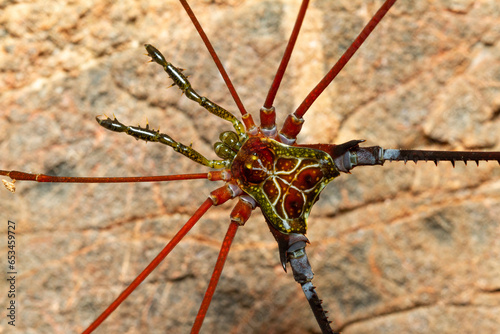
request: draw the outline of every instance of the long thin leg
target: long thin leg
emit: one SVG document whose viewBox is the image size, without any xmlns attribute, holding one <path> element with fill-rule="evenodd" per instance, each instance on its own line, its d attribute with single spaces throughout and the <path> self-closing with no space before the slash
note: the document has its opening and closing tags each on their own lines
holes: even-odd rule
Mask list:
<svg viewBox="0 0 500 334">
<path fill-rule="evenodd" d="M 276 74 L 263 106 L 260 110 L 261 130 L 266 136 L 275 137 L 277 132 L 276 125 L 276 112 L 273 103 L 289 61 L 299 33 L 301 28 L 302 23 L 306 13 L 309 2 L 309 0 L 303 0 L 293 30 Z"/>
<path fill-rule="evenodd" d="M 286 48 L 282 59 L 276 74 L 263 106 L 263 108 L 270 109 L 273 105 L 273 103 L 281 82 L 292 53 L 306 13 L 309 2 L 309 0 L 303 0 L 294 26 Z"/>
<path fill-rule="evenodd" d="M 175 247 L 212 205 L 219 205 L 238 195 L 226 185 L 211 192 L 210 196 L 196 211 L 193 215 L 164 248 L 153 260 L 115 300 L 99 316 L 83 333 L 91 333 L 133 292 Z M 217 172 L 194 174 L 164 176 L 142 177 L 114 177 L 109 178 L 103 177 L 99 178 L 87 177 L 60 177 L 41 174 L 33 174 L 15 171 L 10 171 L 0 170 L 0 175 L 8 176 L 14 181 L 10 183 L 3 180 L 7 188 L 13 192 L 15 190 L 13 182 L 20 180 L 43 182 L 92 183 L 137 182 L 165 181 L 170 180 L 199 179 L 222 180 L 224 177 L 222 172 Z M 237 215 L 233 211 L 232 215 L 239 218 L 232 221 L 221 249 L 221 253 L 218 260 L 211 280 L 197 319 L 200 318 L 198 328 L 200 328 L 214 292 L 230 247 L 238 226 L 243 224 L 250 215 L 251 207 L 242 209 L 238 206 L 235 208 Z"/>
<path fill-rule="evenodd" d="M 219 280 L 233 240 L 237 231 L 237 230 L 240 225 L 237 222 L 233 221 L 230 224 L 223 242 L 220 251 L 217 261 L 206 292 L 197 315 L 191 331 L 192 334 L 197 334 L 200 330 L 211 302 L 213 296 Z"/>
<path fill-rule="evenodd" d="M 328 73 L 308 95 L 294 113 L 288 116 L 280 133 L 280 137 L 284 137 L 284 142 L 291 141 L 293 143 L 302 126 L 303 122 L 302 118 L 308 109 L 344 67 L 370 34 L 375 28 L 396 1 L 397 0 L 386 0 L 384 3 L 363 29 L 354 41 Z"/>
<path fill-rule="evenodd" d="M 216 288 L 226 260 L 228 255 L 229 250 L 236 233 L 238 227 L 244 225 L 249 218 L 252 212 L 256 207 L 254 200 L 247 195 L 242 195 L 230 214 L 231 222 L 221 247 L 219 255 L 210 281 L 194 323 L 192 329 L 191 333 L 198 333 L 201 328 L 203 322 L 209 307 Z"/>
<path fill-rule="evenodd" d="M 195 173 L 191 174 L 169 175 L 148 176 L 140 177 L 75 177 L 53 176 L 42 174 L 35 174 L 16 171 L 12 171 L 0 170 L 0 175 L 8 176 L 14 180 L 34 181 L 39 182 L 66 183 L 116 183 L 139 182 L 151 182 L 172 181 L 179 180 L 202 179 L 208 179 L 213 180 L 215 175 L 219 175 L 221 173 L 217 171 L 209 173 Z"/>
<path fill-rule="evenodd" d="M 250 114 L 248 114 L 241 101 L 230 79 L 214 49 L 212 45 L 192 10 L 186 0 L 179 0 L 182 5 L 190 18 L 208 50 L 213 59 L 229 90 L 233 98 L 239 109 L 244 121 L 246 126 L 249 130 L 256 126 Z"/>
<path fill-rule="evenodd" d="M 109 305 L 103 313 L 83 332 L 84 334 L 92 332 L 121 304 L 144 280 L 161 262 L 189 231 L 214 203 L 212 199 L 208 198 L 196 211 L 193 215 L 172 239 L 155 258 L 137 277 L 118 297 L 113 303 Z"/>
<path fill-rule="evenodd" d="M 219 181 L 223 180 L 223 173 L 219 171 L 215 171 L 207 173 L 186 174 L 174 175 L 149 176 L 137 177 L 78 177 L 56 176 L 41 174 L 35 174 L 17 171 L 0 170 L 0 175 L 9 176 L 13 181 L 2 180 L 5 187 L 12 192 L 15 192 L 15 186 L 14 182 L 18 181 L 29 181 L 55 183 L 113 183 L 158 182 L 182 180 L 203 179 L 207 179 L 211 181 Z"/>
<path fill-rule="evenodd" d="M 397 0 L 386 0 L 384 3 L 363 29 L 354 41 L 328 73 L 308 95 L 295 112 L 295 114 L 298 118 L 302 118 L 303 116 L 312 104 L 317 98 L 338 74 L 368 37 L 396 1 Z"/>
</svg>

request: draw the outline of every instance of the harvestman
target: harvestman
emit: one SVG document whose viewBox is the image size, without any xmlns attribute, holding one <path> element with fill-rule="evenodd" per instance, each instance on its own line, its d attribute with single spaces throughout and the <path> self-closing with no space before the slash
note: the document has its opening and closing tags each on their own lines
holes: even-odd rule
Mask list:
<svg viewBox="0 0 500 334">
<path fill-rule="evenodd" d="M 126 133 L 142 140 L 160 142 L 170 146 L 195 161 L 210 167 L 228 169 L 222 173 L 214 172 L 203 175 L 187 176 L 98 179 L 94 178 L 62 178 L 8 171 L 1 171 L 1 175 L 8 175 L 14 180 L 35 180 L 39 182 L 113 182 L 182 180 L 192 178 L 206 178 L 228 181 L 228 187 L 224 186 L 212 194 L 212 200 L 206 202 L 195 217 L 199 217 L 213 204 L 219 204 L 233 197 L 242 198 L 232 215 L 233 222 L 228 232 L 227 245 L 231 242 L 238 225 L 244 223 L 255 206 L 262 207 L 270 228 L 279 244 L 280 258 L 283 268 L 290 262 L 297 281 L 301 284 L 323 332 L 332 332 L 311 283 L 312 273 L 305 252 L 307 240 L 304 236 L 306 229 L 306 219 L 322 188 L 342 171 L 347 173 L 356 166 L 380 165 L 387 161 L 434 161 L 437 166 L 438 161 L 465 161 L 500 160 L 500 152 L 446 152 L 384 149 L 377 146 L 369 147 L 360 147 L 361 140 L 353 140 L 340 145 L 299 145 L 294 141 L 303 123 L 302 117 L 312 103 L 349 59 L 344 59 L 326 80 L 320 84 L 318 90 L 313 91 L 296 113 L 290 116 L 279 134 L 274 123 L 275 116 L 272 104 L 279 82 L 273 84 L 273 90 L 261 111 L 261 128 L 257 129 L 249 115 L 242 111 L 244 127 L 236 118 L 194 91 L 180 70 L 166 61 L 159 51 L 151 45 L 146 45 L 147 52 L 153 61 L 163 66 L 176 85 L 190 98 L 218 116 L 233 123 L 236 133 L 225 132 L 215 150 L 222 161 L 208 160 L 189 147 L 183 145 L 166 135 L 152 129 L 126 126 L 114 118 L 98 118 L 99 124 L 110 130 Z M 212 296 L 208 293 L 192 331 L 198 331 Z M 388 1 L 372 22 L 378 22 L 395 1 Z M 97 326 L 113 309 L 109 309 L 96 323 Z M 354 42 L 359 46 L 367 35 L 362 32 L 362 38 Z M 208 290 L 214 290 L 218 278 L 216 277 Z M 304 15 L 307 4 L 305 0 L 300 16 Z M 13 183 L 4 181 L 7 187 L 14 189 Z M 216 266 L 218 271 L 222 270 L 223 261 Z M 367 29 L 368 34 L 374 27 L 373 23 Z M 278 82 L 283 77 L 277 74 Z M 222 257 L 227 254 L 228 248 Z"/>
</svg>

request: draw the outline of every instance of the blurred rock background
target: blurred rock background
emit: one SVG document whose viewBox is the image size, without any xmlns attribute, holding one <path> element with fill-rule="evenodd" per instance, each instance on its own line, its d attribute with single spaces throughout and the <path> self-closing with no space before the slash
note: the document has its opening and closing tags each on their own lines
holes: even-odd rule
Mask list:
<svg viewBox="0 0 500 334">
<path fill-rule="evenodd" d="M 0 1 L 0 168 L 59 175 L 84 176 L 134 176 L 200 172 L 207 170 L 163 146 L 143 143 L 99 127 L 94 119 L 98 114 L 114 115 L 125 124 L 148 124 L 212 157 L 211 147 L 220 132 L 232 128 L 181 95 L 158 65 L 147 63 L 143 43 L 155 44 L 175 66 L 185 68 L 195 90 L 237 114 L 237 109 L 204 46 L 180 5 L 174 1 Z M 449 163 L 387 164 L 382 167 L 359 168 L 328 185 L 310 216 L 308 253 L 316 275 L 314 281 L 336 327 L 344 333 L 490 333 L 500 331 L 500 166 L 495 162 L 465 165 L 459 161 L 454 169 Z M 367 139 L 366 145 L 400 148 L 456 150 L 500 150 L 500 6 L 497 0 L 399 1 L 348 66 L 308 112 L 300 143 L 339 143 L 353 139 Z M 75 185 L 18 183 L 16 194 L 0 191 L 0 227 L 5 237 L 8 218 L 17 224 L 18 315 L 16 328 L 24 333 L 64 333 L 82 331 L 121 291 L 142 270 L 217 185 L 205 180 L 162 184 Z M 299 287 L 280 267 L 276 244 L 258 211 L 238 233 L 202 333 L 319 333 L 318 328 Z M 232 203 L 211 210 L 145 283 L 96 331 L 102 333 L 188 333 L 196 315 L 229 220 Z M 191 5 L 219 54 L 245 104 L 256 120 L 296 17 L 300 1 L 213 1 L 193 1 Z M 275 104 L 281 123 L 338 58 L 383 1 L 335 1 L 312 1 L 294 55 Z M 0 305 L 8 305 L 6 281 L 0 281 Z M 6 269 L 6 240 L 4 236 L 0 262 Z M 0 333 L 11 330 L 2 316 Z"/>
</svg>

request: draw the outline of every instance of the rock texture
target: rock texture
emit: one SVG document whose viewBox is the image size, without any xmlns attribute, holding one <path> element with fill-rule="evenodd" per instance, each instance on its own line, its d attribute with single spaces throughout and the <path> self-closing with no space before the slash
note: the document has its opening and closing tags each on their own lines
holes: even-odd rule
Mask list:
<svg viewBox="0 0 500 334">
<path fill-rule="evenodd" d="M 130 176 L 187 173 L 207 171 L 164 146 L 144 143 L 99 127 L 93 118 L 100 114 L 114 115 L 126 124 L 149 124 L 212 157 L 211 145 L 229 125 L 182 96 L 158 65 L 148 63 L 142 45 L 151 42 L 174 64 L 185 69 L 196 90 L 237 114 L 234 103 L 186 14 L 176 1 L 120 1 L 22 2 L 0 1 L 0 168 L 59 175 L 86 176 Z M 343 175 L 325 189 L 310 218 L 308 251 L 316 276 L 314 281 L 336 327 L 346 333 L 499 333 L 500 329 L 500 168 L 496 162 L 470 165 L 394 163 L 379 167 L 355 169 L 351 175 Z M 348 66 L 308 112 L 300 143 L 341 142 L 366 138 L 367 144 L 393 148 L 500 150 L 500 3 L 496 0 L 399 1 Z M 24 333 L 69 333 L 83 330 L 122 290 L 142 270 L 217 185 L 204 180 L 158 184 L 87 185 L 18 183 L 17 194 L 0 191 L 1 267 L 5 272 L 7 219 L 17 223 L 18 316 L 17 329 Z M 202 333 L 319 333 L 299 286 L 280 267 L 276 245 L 258 211 L 239 232 L 203 327 Z M 104 324 L 98 333 L 189 333 L 211 272 L 233 203 L 211 210 L 152 275 Z M 297 13 L 299 1 L 193 1 L 192 7 L 215 46 L 248 110 L 257 118 Z M 294 109 L 351 42 L 382 1 L 341 1 L 319 0 L 311 3 L 292 61 L 276 101 L 280 122 Z M 0 281 L 0 305 L 7 305 L 5 280 Z M 2 316 L 0 333 L 11 330 Z"/>
</svg>

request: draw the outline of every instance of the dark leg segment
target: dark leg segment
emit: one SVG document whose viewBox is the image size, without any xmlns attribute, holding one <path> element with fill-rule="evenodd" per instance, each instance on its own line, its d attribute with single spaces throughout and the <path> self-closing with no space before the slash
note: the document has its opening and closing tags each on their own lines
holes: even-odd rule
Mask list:
<svg viewBox="0 0 500 334">
<path fill-rule="evenodd" d="M 336 334 L 331 327 L 325 311 L 322 306 L 322 302 L 319 298 L 311 281 L 314 275 L 305 251 L 306 246 L 309 242 L 305 235 L 296 233 L 285 234 L 278 231 L 267 219 L 268 227 L 278 243 L 281 264 L 286 272 L 286 262 L 290 262 L 292 269 L 295 281 L 301 285 L 315 317 L 321 329 L 323 334 Z"/>
<path fill-rule="evenodd" d="M 433 161 L 437 166 L 440 161 L 450 161 L 454 167 L 456 161 L 462 161 L 466 164 L 470 161 L 475 162 L 478 166 L 480 161 L 497 161 L 500 165 L 500 152 L 488 151 L 443 151 L 421 150 L 409 150 L 385 149 L 378 146 L 366 147 L 360 147 L 355 145 L 344 154 L 334 159 L 337 166 L 341 171 L 346 172 L 357 166 L 378 165 L 382 165 L 387 161 L 401 161 L 405 162 L 412 161 L 416 163 L 419 161 Z"/>
<path fill-rule="evenodd" d="M 305 145 L 298 145 L 301 147 L 313 148 L 327 152 L 334 160 L 336 167 L 343 172 L 348 172 L 356 166 L 361 166 L 382 165 L 387 161 L 401 161 L 405 162 L 412 161 L 416 163 L 419 161 L 433 161 L 437 166 L 440 161 L 450 161 L 454 167 L 456 162 L 459 161 L 466 163 L 473 160 L 478 166 L 480 161 L 497 161 L 500 165 L 500 152 L 492 151 L 445 151 L 423 150 L 410 150 L 384 149 L 379 146 L 359 147 L 360 142 L 361 144 L 365 140 L 354 140 L 338 145 L 323 144 Z"/>
<path fill-rule="evenodd" d="M 294 278 L 301 286 L 303 290 L 323 334 L 328 334 L 337 333 L 332 330 L 330 324 L 331 322 L 327 319 L 326 312 L 322 306 L 322 300 L 319 298 L 311 281 L 312 281 L 314 275 L 306 254 L 305 249 L 306 244 L 303 240 L 292 245 L 287 252 L 287 257 L 293 272 Z"/>
</svg>

